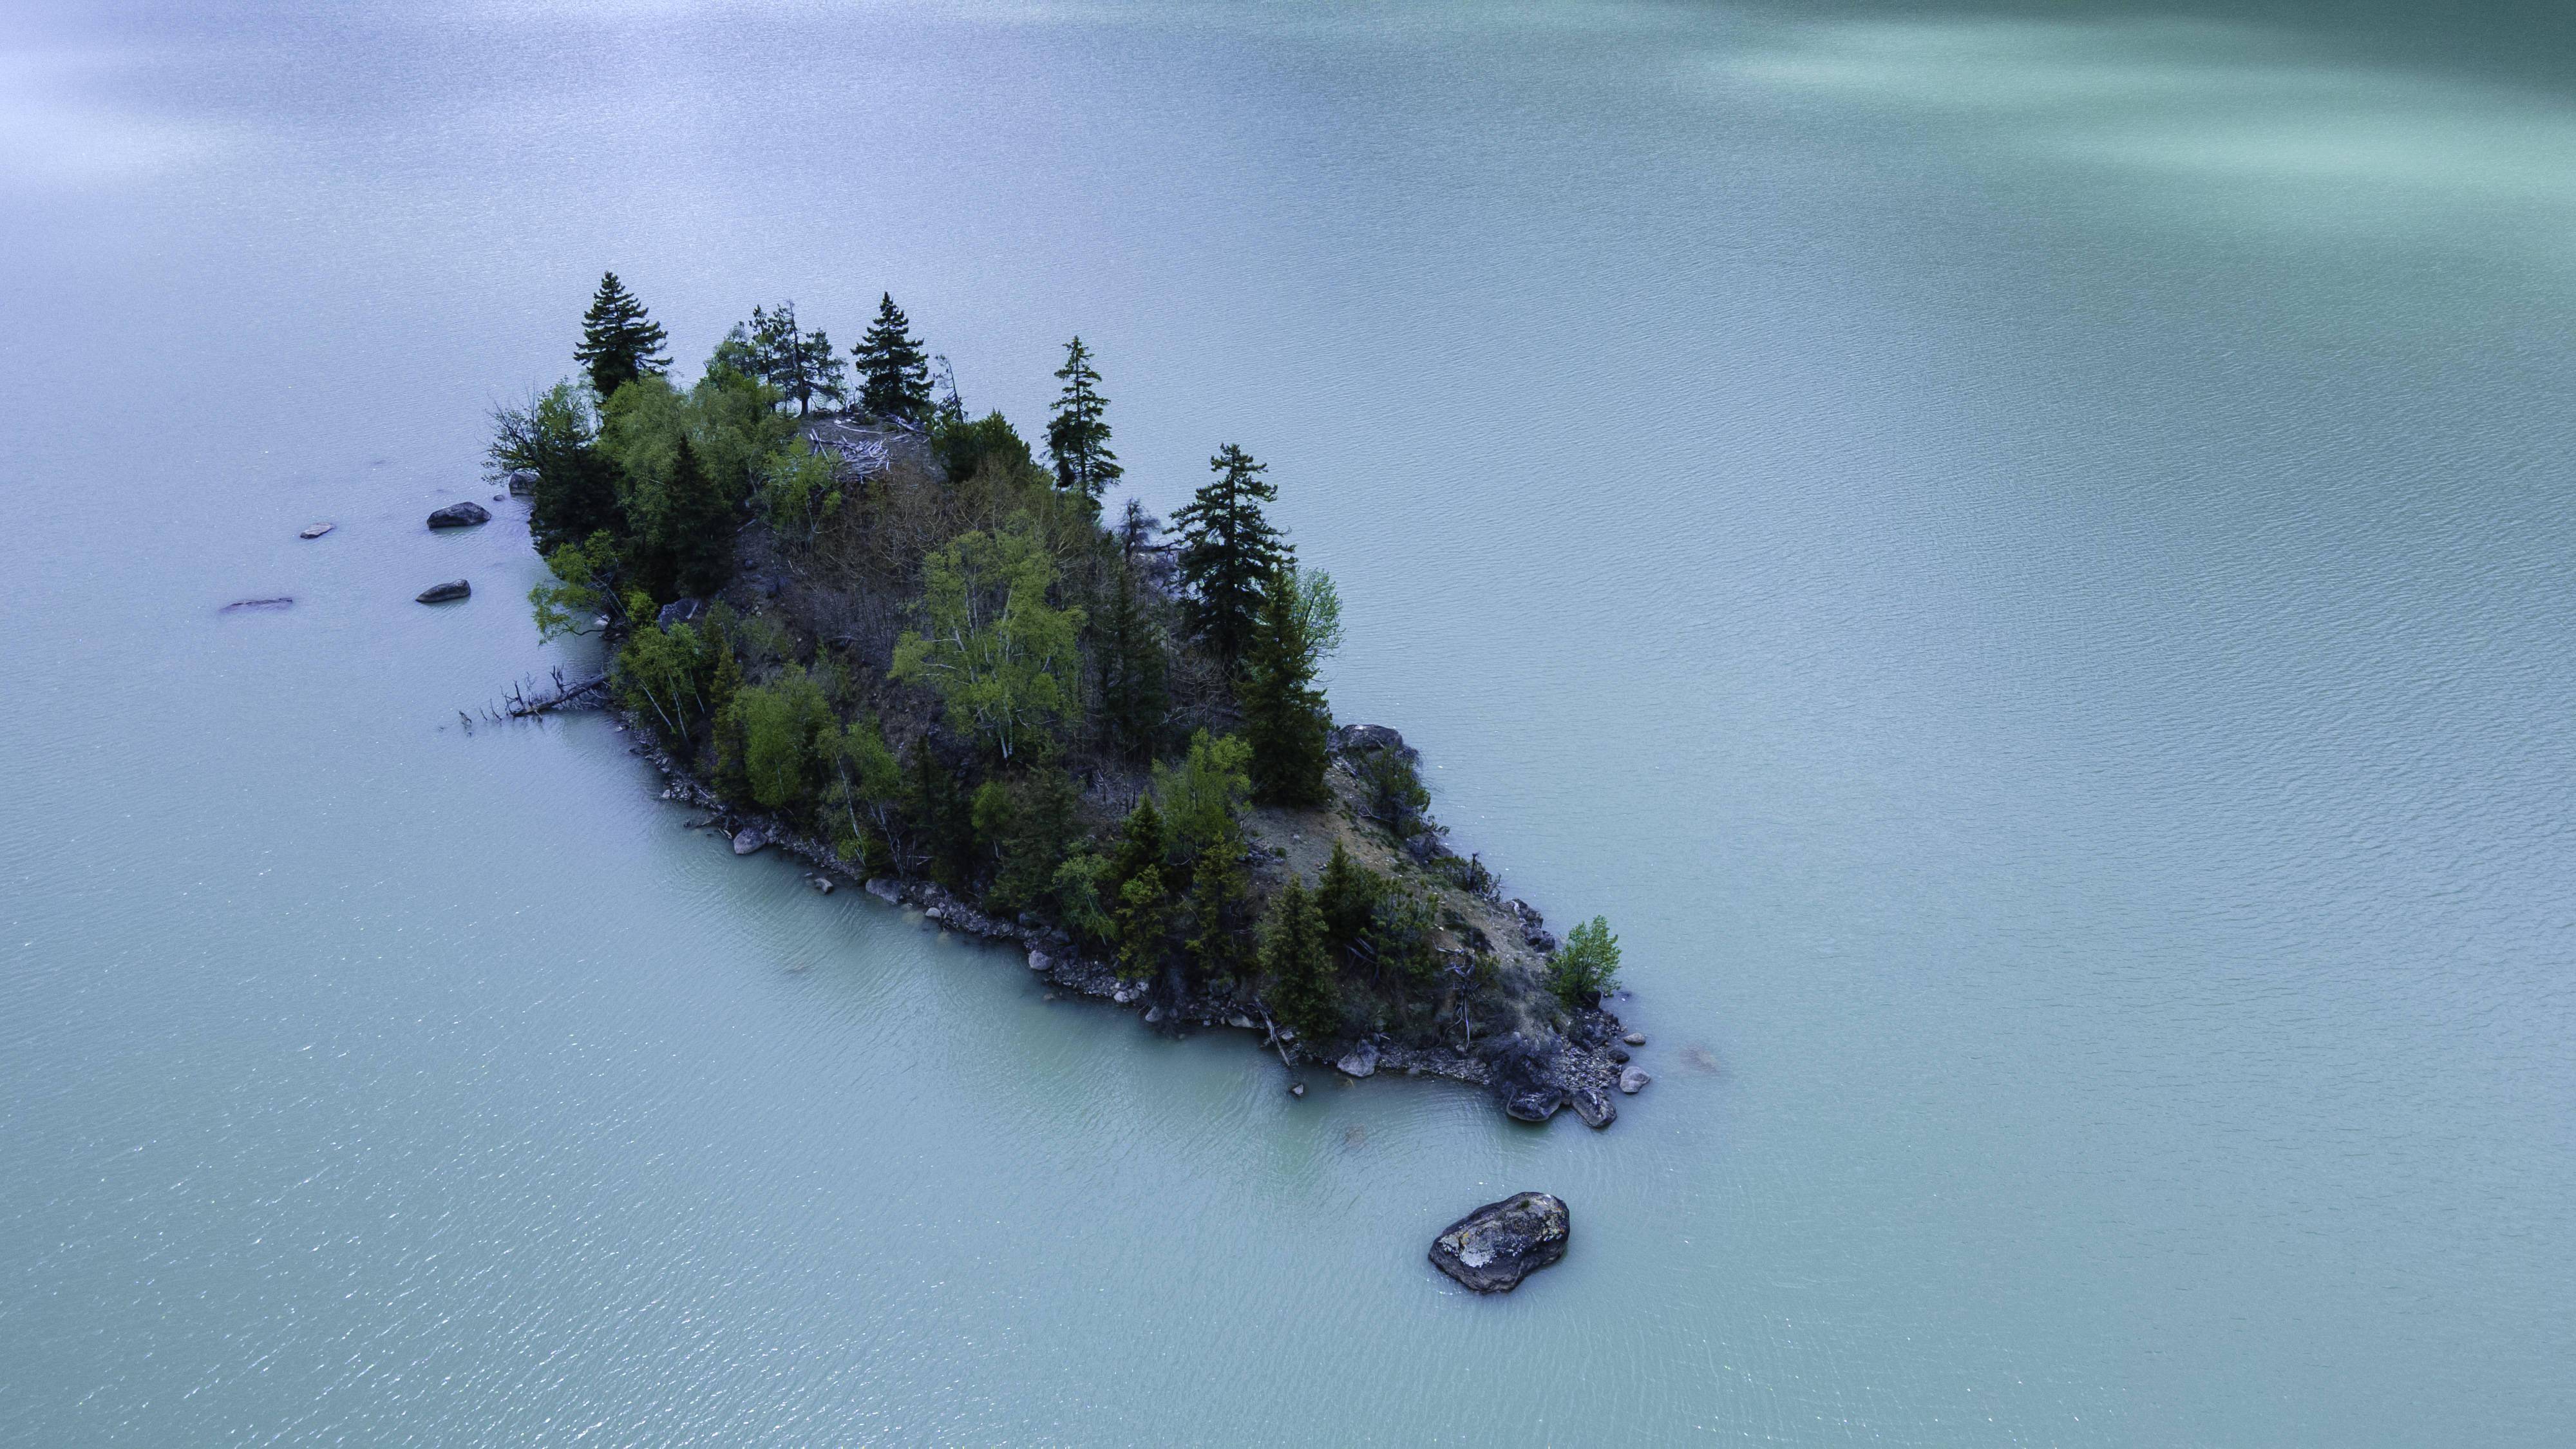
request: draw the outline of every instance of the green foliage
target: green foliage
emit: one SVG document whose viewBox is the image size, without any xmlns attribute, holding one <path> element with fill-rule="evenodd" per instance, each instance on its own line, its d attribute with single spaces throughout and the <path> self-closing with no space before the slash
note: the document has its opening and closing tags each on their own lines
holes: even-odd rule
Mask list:
<svg viewBox="0 0 2576 1449">
<path fill-rule="evenodd" d="M 716 654 L 694 625 L 680 624 L 666 630 L 646 621 L 633 629 L 619 649 L 611 671 L 611 687 L 623 707 L 658 722 L 667 741 L 684 745 L 696 721 L 709 714 L 709 678 Z M 635 601 L 650 606 L 639 594 Z"/>
<path fill-rule="evenodd" d="M 964 482 L 991 466 L 1004 477 L 1016 478 L 1034 466 L 1031 449 L 1002 414 L 996 410 L 979 419 L 936 420 L 931 441 L 947 478 L 953 483 Z"/>
<path fill-rule="evenodd" d="M 596 420 L 588 393 L 566 380 L 520 405 L 494 409 L 495 436 L 486 453 L 494 475 L 525 469 L 536 473 L 530 511 L 530 535 L 542 555 L 601 532 L 622 533 L 625 525 L 618 503 L 618 474 L 613 460 L 598 447 Z"/>
<path fill-rule="evenodd" d="M 1170 826 L 1172 858 L 1186 863 L 1208 853 L 1241 854 L 1242 844 L 1238 816 L 1251 791 L 1246 769 L 1250 748 L 1237 736 L 1212 737 L 1204 730 L 1194 733 L 1185 759 L 1179 766 L 1158 762 L 1153 770 L 1153 791 Z"/>
<path fill-rule="evenodd" d="M 821 686 L 801 669 L 789 668 L 768 683 L 740 688 L 728 708 L 737 722 L 741 752 L 740 771 L 756 804 L 771 810 L 805 809 L 816 799 L 832 757 L 842 743 L 842 735 Z"/>
<path fill-rule="evenodd" d="M 1124 474 L 1108 444 L 1112 433 L 1104 417 L 1107 401 L 1096 390 L 1101 377 L 1092 365 L 1090 353 L 1077 335 L 1068 345 L 1066 365 L 1054 374 L 1066 384 L 1052 411 L 1047 437 L 1059 487 L 1093 503 Z"/>
<path fill-rule="evenodd" d="M 926 868 L 932 878 L 952 889 L 964 889 L 973 875 L 975 842 L 970 801 L 959 778 L 937 759 L 926 735 L 915 738 L 905 770 L 904 812 L 913 852 L 904 862 L 908 868 Z"/>
<path fill-rule="evenodd" d="M 759 383 L 711 378 L 689 394 L 681 394 L 662 377 L 646 377 L 619 389 L 605 407 L 599 445 L 617 462 L 625 489 L 621 507 L 630 527 L 626 560 L 633 577 L 657 599 L 712 594 L 730 578 L 740 491 L 736 472 L 749 452 L 764 445 L 775 433 L 769 407 L 757 395 L 766 391 Z"/>
<path fill-rule="evenodd" d="M 617 570 L 617 542 L 605 531 L 594 533 L 584 543 L 560 545 L 544 557 L 554 581 L 533 586 L 529 594 L 541 640 L 587 633 L 593 619 L 604 616 L 615 622 L 624 612 L 615 589 Z"/>
<path fill-rule="evenodd" d="M 1435 941 L 1439 923 L 1435 906 L 1429 898 L 1390 882 L 1376 900 L 1358 954 L 1373 965 L 1381 982 L 1390 978 L 1414 987 L 1432 982 L 1439 964 Z"/>
<path fill-rule="evenodd" d="M 1262 476 L 1267 468 L 1234 444 L 1227 444 L 1210 461 L 1216 477 L 1197 491 L 1191 502 L 1172 515 L 1181 540 L 1178 569 L 1195 594 L 1191 617 L 1198 635 L 1230 670 L 1240 659 L 1255 630 L 1261 599 L 1272 575 L 1291 560 L 1288 546 L 1262 513 L 1261 504 L 1276 501 L 1277 489 Z"/>
<path fill-rule="evenodd" d="M 785 543 L 811 549 L 826 523 L 837 514 L 845 498 L 837 462 L 831 454 L 789 448 L 773 455 L 764 469 L 758 499 L 773 532 Z"/>
<path fill-rule="evenodd" d="M 1068 856 L 1059 866 L 1050 887 L 1058 907 L 1062 924 L 1078 940 L 1096 947 L 1113 943 L 1118 928 L 1113 910 L 1117 898 L 1112 887 L 1113 863 L 1105 857 L 1085 851 Z"/>
<path fill-rule="evenodd" d="M 596 394 L 604 400 L 640 376 L 659 374 L 670 360 L 660 352 L 667 339 L 664 329 L 651 321 L 645 307 L 624 286 L 614 272 L 606 272 L 584 317 L 583 338 L 574 355 L 586 371 Z"/>
<path fill-rule="evenodd" d="M 1559 998 L 1570 1006 L 1594 1006 L 1603 994 L 1616 990 L 1620 951 L 1617 937 L 1610 932 L 1605 917 L 1599 916 L 1572 929 L 1548 962 L 1548 983 Z"/>
<path fill-rule="evenodd" d="M 927 360 L 919 341 L 910 335 L 908 318 L 885 293 L 875 320 L 853 351 L 861 381 L 860 405 L 863 410 L 878 417 L 924 423 L 931 415 L 933 404 Z"/>
<path fill-rule="evenodd" d="M 1159 867 L 1170 857 L 1170 835 L 1151 794 L 1140 797 L 1122 824 L 1118 849 L 1113 858 L 1108 882 L 1113 891 L 1146 870 Z"/>
<path fill-rule="evenodd" d="M 1362 804 L 1366 814 L 1384 826 L 1401 841 L 1429 828 L 1423 815 L 1431 799 L 1412 757 L 1402 750 L 1387 748 L 1368 753 L 1355 766 L 1362 788 Z"/>
<path fill-rule="evenodd" d="M 1118 945 L 1116 972 L 1123 980 L 1141 980 L 1161 967 L 1171 928 L 1171 906 L 1161 867 L 1150 865 L 1121 884 L 1116 912 Z"/>
<path fill-rule="evenodd" d="M 824 762 L 829 774 L 823 802 L 829 807 L 837 846 L 845 858 L 869 857 L 872 870 L 878 866 L 873 846 L 883 846 L 890 867 L 892 858 L 900 855 L 899 838 L 905 833 L 900 806 L 904 795 L 903 771 L 886 741 L 879 721 L 871 715 L 852 721 L 829 742 Z"/>
<path fill-rule="evenodd" d="M 931 553 L 924 563 L 923 632 L 906 632 L 896 644 L 890 675 L 900 681 L 925 685 L 941 696 L 950 727 L 981 739 L 1007 761 L 1034 736 L 1042 742 L 1048 727 L 1080 707 L 1076 676 L 1082 609 L 1052 607 L 1046 596 L 1056 576 L 1055 564 L 1032 529 L 1017 526 L 997 533 L 968 532 Z"/>
<path fill-rule="evenodd" d="M 996 864 L 987 902 L 996 910 L 1013 914 L 1047 902 L 1057 873 L 1077 835 L 1078 790 L 1069 776 L 1061 770 L 1041 769 L 1012 782 L 989 781 L 976 793 L 972 818 L 978 836 Z"/>
<path fill-rule="evenodd" d="M 1352 859 L 1342 842 L 1337 839 L 1330 859 L 1318 882 L 1317 903 L 1327 945 L 1338 959 L 1349 959 L 1365 942 L 1378 900 L 1387 892 L 1387 881 L 1380 875 Z"/>
<path fill-rule="evenodd" d="M 801 330 L 792 301 L 784 301 L 771 311 L 755 305 L 748 323 L 737 324 L 719 344 L 709 363 L 710 373 L 720 368 L 758 379 L 774 389 L 782 401 L 794 401 L 799 416 L 805 415 L 816 400 L 837 406 L 846 399 L 847 368 L 822 330 Z"/>
<path fill-rule="evenodd" d="M 1201 850 L 1192 866 L 1185 908 L 1185 945 L 1191 965 L 1201 981 L 1230 983 L 1242 977 L 1248 964 L 1244 935 L 1250 904 L 1249 883 L 1240 848 Z"/>
<path fill-rule="evenodd" d="M 1113 566 L 1112 592 L 1098 624 L 1094 653 L 1098 682 L 1100 734 L 1105 745 L 1128 758 L 1149 757 L 1163 729 L 1169 702 L 1165 640 L 1139 598 L 1133 569 L 1122 559 Z"/>
<path fill-rule="evenodd" d="M 1261 929 L 1260 970 L 1267 983 L 1267 1001 L 1278 1020 L 1309 1042 L 1320 1042 L 1339 1033 L 1341 1012 L 1325 922 L 1315 897 L 1293 875 L 1275 897 Z"/>
<path fill-rule="evenodd" d="M 1331 717 L 1315 678 L 1324 653 L 1339 635 L 1339 602 L 1328 574 L 1282 568 L 1274 572 L 1264 595 L 1247 657 L 1241 696 L 1254 797 L 1264 803 L 1296 807 L 1318 806 L 1332 799 L 1325 777 L 1329 765 Z"/>
</svg>

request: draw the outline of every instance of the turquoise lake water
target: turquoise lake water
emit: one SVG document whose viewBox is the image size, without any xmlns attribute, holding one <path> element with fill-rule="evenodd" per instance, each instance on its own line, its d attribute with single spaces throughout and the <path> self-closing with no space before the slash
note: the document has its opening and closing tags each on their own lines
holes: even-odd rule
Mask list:
<svg viewBox="0 0 2576 1449">
<path fill-rule="evenodd" d="M 2564 16 L 2315 7 L 608 3 L 129 6 L 34 0 L 0 18 L 0 681 L 0 1444 L 1032 1444 L 2559 1445 L 2576 1424 L 2576 103 Z M 847 343 L 890 289 L 981 408 L 1038 432 L 1065 337 L 1095 346 L 1135 491 L 1168 512 L 1229 440 L 1268 460 L 1302 553 L 1340 580 L 1352 641 L 1329 678 L 1340 717 L 1394 724 L 1426 751 L 1441 817 L 1559 925 L 1602 911 L 1622 934 L 1651 1086 L 1607 1133 L 1523 1127 L 1446 1084 L 1324 1080 L 1301 1102 L 1239 1037 L 1164 1040 L 1108 1008 L 1046 1001 L 1018 962 L 690 831 L 607 719 L 467 726 L 515 678 L 586 658 L 536 641 L 522 516 L 432 536 L 425 512 L 473 496 L 487 409 L 568 372 L 578 314 L 605 266 L 637 288 L 691 366 L 755 303 L 786 297 Z M 1423 1261 L 1428 1237 L 1469 1206 L 1527 1187 L 1571 1202 L 1574 1250 L 1509 1298 L 1464 1296 Z M 474 599 L 433 611 L 410 596 L 463 575 Z"/>
</svg>

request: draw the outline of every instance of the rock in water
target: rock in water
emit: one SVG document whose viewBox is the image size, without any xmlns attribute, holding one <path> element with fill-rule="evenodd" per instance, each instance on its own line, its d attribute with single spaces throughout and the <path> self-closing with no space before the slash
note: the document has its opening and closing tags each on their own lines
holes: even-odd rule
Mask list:
<svg viewBox="0 0 2576 1449">
<path fill-rule="evenodd" d="M 758 826 L 752 826 L 741 830 L 732 837 L 732 848 L 734 853 L 739 856 L 752 854 L 764 848 L 769 842 L 766 836 Z"/>
<path fill-rule="evenodd" d="M 319 522 L 300 530 L 299 537 L 306 540 L 317 539 L 333 531 L 336 525 L 329 522 Z"/>
<path fill-rule="evenodd" d="M 435 585 L 416 596 L 416 601 L 425 604 L 435 604 L 460 600 L 470 597 L 471 587 L 468 581 L 461 579 Z"/>
<path fill-rule="evenodd" d="M 439 508 L 428 516 L 428 525 L 432 530 L 475 526 L 488 522 L 491 516 L 485 508 L 471 501 L 465 501 Z"/>
<path fill-rule="evenodd" d="M 528 496 L 535 492 L 540 475 L 533 469 L 522 468 L 511 470 L 506 476 L 507 491 L 513 496 Z"/>
<path fill-rule="evenodd" d="M 1354 1078 L 1364 1078 L 1374 1074 L 1379 1064 L 1379 1052 L 1374 1043 L 1363 1041 L 1336 1063 L 1337 1069 Z"/>
<path fill-rule="evenodd" d="M 870 894 L 890 904 L 900 904 L 900 893 L 897 883 L 891 879 L 879 877 L 867 880 L 864 884 L 864 889 Z"/>
<path fill-rule="evenodd" d="M 1597 1087 L 1587 1086 L 1575 1089 L 1570 1095 L 1571 1104 L 1587 1126 L 1597 1130 L 1605 1128 L 1616 1120 L 1617 1110 L 1609 1095 Z"/>
<path fill-rule="evenodd" d="M 1621 1039 L 1629 1047 L 1642 1047 L 1648 1042 L 1644 1032 L 1631 1031 Z"/>
<path fill-rule="evenodd" d="M 1566 1251 L 1570 1234 L 1570 1216 L 1566 1205 L 1552 1194 L 1523 1192 L 1479 1208 L 1443 1231 L 1433 1242 L 1429 1256 L 1434 1265 L 1465 1286 L 1480 1293 L 1509 1292 L 1530 1273 L 1560 1261 Z"/>
<path fill-rule="evenodd" d="M 1562 1089 L 1554 1086 L 1543 1086 L 1511 1094 L 1505 1098 L 1505 1110 L 1508 1115 L 1519 1120 L 1535 1123 L 1545 1123 L 1564 1105 L 1565 1095 Z"/>
<path fill-rule="evenodd" d="M 1632 1066 L 1621 1072 L 1618 1082 L 1619 1089 L 1623 1094 L 1634 1095 L 1640 1091 L 1653 1080 L 1651 1076 L 1641 1069 Z"/>
<path fill-rule="evenodd" d="M 1054 964 L 1051 958 L 1044 952 L 1032 947 L 1027 954 L 1027 966 L 1031 971 L 1043 973 L 1051 970 Z"/>
</svg>

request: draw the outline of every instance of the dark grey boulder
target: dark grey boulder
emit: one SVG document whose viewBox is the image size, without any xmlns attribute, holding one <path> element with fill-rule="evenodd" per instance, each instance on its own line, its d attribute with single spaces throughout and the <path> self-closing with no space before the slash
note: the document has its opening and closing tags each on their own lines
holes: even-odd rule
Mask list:
<svg viewBox="0 0 2576 1449">
<path fill-rule="evenodd" d="M 731 843 L 733 852 L 738 856 L 752 854 L 766 847 L 770 842 L 766 833 L 758 826 L 749 826 L 733 835 Z"/>
<path fill-rule="evenodd" d="M 1523 1192 L 1481 1207 L 1451 1225 L 1434 1239 L 1429 1256 L 1434 1265 L 1464 1286 L 1479 1293 L 1507 1292 L 1517 1287 L 1528 1274 L 1562 1260 L 1570 1238 L 1570 1214 L 1564 1202 L 1549 1193 Z"/>
<path fill-rule="evenodd" d="M 525 496 L 534 494 L 539 480 L 539 474 L 533 469 L 522 468 L 511 470 L 506 476 L 505 480 L 508 492 L 515 496 Z"/>
<path fill-rule="evenodd" d="M 1347 1075 L 1356 1078 L 1364 1078 L 1374 1074 L 1379 1065 L 1380 1056 L 1378 1048 L 1373 1042 L 1362 1041 L 1336 1062 L 1336 1069 Z"/>
<path fill-rule="evenodd" d="M 1507 1115 L 1518 1120 L 1534 1123 L 1545 1123 L 1566 1103 L 1563 1088 L 1548 1085 L 1511 1093 L 1504 1097 L 1504 1109 Z"/>
<path fill-rule="evenodd" d="M 491 514 L 479 504 L 466 501 L 440 508 L 428 516 L 428 525 L 432 530 L 474 526 L 489 522 Z"/>
<path fill-rule="evenodd" d="M 1387 749 L 1409 757 L 1413 756 L 1399 732 L 1389 727 L 1366 724 L 1356 724 L 1338 728 L 1333 735 L 1334 747 L 1345 754 L 1374 754 Z"/>
<path fill-rule="evenodd" d="M 1562 1043 L 1553 1036 L 1513 1033 L 1494 1042 L 1486 1055 L 1489 1085 L 1508 1115 L 1523 1121 L 1545 1122 L 1564 1104 L 1565 1091 L 1556 1069 Z"/>
<path fill-rule="evenodd" d="M 460 579 L 435 585 L 417 595 L 415 601 L 425 604 L 436 604 L 461 600 L 471 597 L 471 587 L 468 581 Z"/>
<path fill-rule="evenodd" d="M 1574 1089 L 1569 1095 L 1571 1104 L 1578 1115 L 1587 1126 L 1597 1130 L 1605 1128 L 1617 1119 L 1617 1109 L 1609 1095 L 1597 1087 L 1585 1086 Z"/>
</svg>

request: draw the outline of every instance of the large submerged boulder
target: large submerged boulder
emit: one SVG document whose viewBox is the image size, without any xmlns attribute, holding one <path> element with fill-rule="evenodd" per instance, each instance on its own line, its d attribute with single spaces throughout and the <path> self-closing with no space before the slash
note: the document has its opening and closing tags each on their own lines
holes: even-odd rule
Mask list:
<svg viewBox="0 0 2576 1449">
<path fill-rule="evenodd" d="M 1449 1226 L 1433 1241 L 1429 1256 L 1434 1265 L 1467 1288 L 1480 1293 L 1509 1292 L 1531 1272 L 1554 1264 L 1564 1256 L 1570 1236 L 1570 1215 L 1564 1202 L 1549 1193 L 1523 1192 L 1481 1207 Z"/>
<path fill-rule="evenodd" d="M 415 601 L 424 604 L 436 604 L 461 600 L 471 597 L 470 581 L 460 579 L 434 585 L 417 595 Z"/>
<path fill-rule="evenodd" d="M 444 529 L 474 526 L 489 522 L 491 515 L 485 508 L 471 501 L 465 501 L 443 507 L 431 513 L 427 521 L 430 529 Z"/>
</svg>

